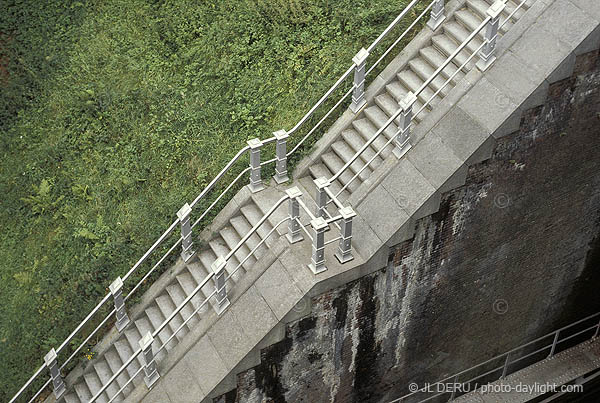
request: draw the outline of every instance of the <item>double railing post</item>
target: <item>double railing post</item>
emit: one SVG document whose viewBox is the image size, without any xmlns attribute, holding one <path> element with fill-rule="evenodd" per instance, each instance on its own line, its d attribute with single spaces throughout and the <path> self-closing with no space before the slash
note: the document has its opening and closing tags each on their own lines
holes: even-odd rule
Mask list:
<svg viewBox="0 0 600 403">
<path fill-rule="evenodd" d="M 211 267 L 213 271 L 214 275 L 214 281 L 216 293 L 217 308 L 216 309 L 218 315 L 220 315 L 230 304 L 227 294 L 226 285 L 226 269 L 227 262 L 221 255 L 213 263 Z"/>
<path fill-rule="evenodd" d="M 500 379 L 504 379 L 506 376 L 508 371 L 510 355 L 510 352 L 508 352 L 506 356 L 503 368 L 503 371 L 501 376 Z"/>
<path fill-rule="evenodd" d="M 352 60 L 355 66 L 354 73 L 354 80 L 352 98 L 352 103 L 349 109 L 354 113 L 358 113 L 366 103 L 364 87 L 365 89 L 366 66 L 366 62 L 369 52 L 363 47 L 353 58 Z"/>
<path fill-rule="evenodd" d="M 316 204 L 317 206 L 315 212 L 315 217 L 320 217 L 327 218 L 326 207 L 327 209 L 327 204 L 329 199 L 325 189 L 331 184 L 328 179 L 324 177 L 321 177 L 314 180 L 317 189 L 316 198 Z"/>
<path fill-rule="evenodd" d="M 149 331 L 139 340 L 139 345 L 142 351 L 144 366 L 144 373 L 145 375 L 144 380 L 147 387 L 151 389 L 158 379 L 159 379 L 160 375 L 157 370 L 155 359 L 152 349 L 152 345 L 154 341 L 154 339 L 151 332 Z"/>
<path fill-rule="evenodd" d="M 300 221 L 300 207 L 298 199 L 302 194 L 298 187 L 292 187 L 292 188 L 285 190 L 289 198 L 289 212 L 288 233 L 285 235 L 291 244 L 302 241 L 304 236 L 301 234 Z"/>
<path fill-rule="evenodd" d="M 337 252 L 334 254 L 340 263 L 345 263 L 352 260 L 353 258 L 351 251 L 352 227 L 352 219 L 357 215 L 349 205 L 339 210 L 341 216 L 340 237 L 339 246 Z"/>
<path fill-rule="evenodd" d="M 410 138 L 410 132 L 412 120 L 412 114 L 413 106 L 416 100 L 416 96 L 412 92 L 408 92 L 404 99 L 401 100 L 399 104 L 402 111 L 399 116 L 398 130 L 394 140 L 395 146 L 393 153 L 397 158 L 401 158 L 411 147 Z"/>
<path fill-rule="evenodd" d="M 66 391 L 66 387 L 63 379 L 60 372 L 60 369 L 57 363 L 57 353 L 53 347 L 46 355 L 44 358 L 45 364 L 48 369 L 49 370 L 53 386 L 53 390 L 56 400 L 58 401 Z"/>
<path fill-rule="evenodd" d="M 480 61 L 476 64 L 480 71 L 486 71 L 496 59 L 496 45 L 498 34 L 500 16 L 506 5 L 502 0 L 498 0 L 490 6 L 487 11 L 487 15 L 490 19 L 485 29 L 484 44 L 482 49 L 479 54 L 480 56 Z"/>
<path fill-rule="evenodd" d="M 193 246 L 191 224 L 190 222 L 191 206 L 186 202 L 183 207 L 177 212 L 177 216 L 180 222 L 182 242 L 182 248 L 181 257 L 186 263 L 193 257 L 195 253 L 192 249 Z"/>
<path fill-rule="evenodd" d="M 325 258 L 324 254 L 325 244 L 325 232 L 329 226 L 323 217 L 317 217 L 310 222 L 311 226 L 314 232 L 313 237 L 312 249 L 311 262 L 308 266 L 314 274 L 318 274 L 328 269 L 325 266 Z"/>
<path fill-rule="evenodd" d="M 248 186 L 252 193 L 258 192 L 264 188 L 261 177 L 261 160 L 260 156 L 261 148 L 263 144 L 261 140 L 256 138 L 248 141 L 247 143 L 250 148 L 250 182 Z"/>
<path fill-rule="evenodd" d="M 119 333 L 120 333 L 126 328 L 130 321 L 125 308 L 124 299 L 122 293 L 123 283 L 121 277 L 117 277 L 113 283 L 109 287 L 109 288 L 114 300 L 115 311 L 116 321 L 116 327 Z"/>
<path fill-rule="evenodd" d="M 280 130 L 273 133 L 273 134 L 276 139 L 276 155 L 275 174 L 274 179 L 276 183 L 281 184 L 288 181 L 289 179 L 287 172 L 287 148 L 286 143 L 288 136 L 287 132 L 284 130 Z"/>
<path fill-rule="evenodd" d="M 445 12 L 444 0 L 434 0 L 432 6 L 430 15 L 430 19 L 427 24 L 430 29 L 434 31 L 442 24 L 446 17 Z"/>
</svg>

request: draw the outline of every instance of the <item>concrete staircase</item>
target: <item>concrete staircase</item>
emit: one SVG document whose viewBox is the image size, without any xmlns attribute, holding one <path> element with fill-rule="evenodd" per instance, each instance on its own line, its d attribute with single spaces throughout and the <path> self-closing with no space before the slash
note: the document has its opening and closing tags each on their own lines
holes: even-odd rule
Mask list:
<svg viewBox="0 0 600 403">
<path fill-rule="evenodd" d="M 87 365 L 71 384 L 63 400 L 70 403 L 89 401 L 138 348 L 142 334 L 155 330 L 208 275 L 211 265 L 217 257 L 226 255 L 272 206 L 277 193 L 268 188 L 245 199 L 244 204 L 212 235 L 204 248 L 197 251 L 197 257 L 185 265 L 142 311 L 132 317 L 132 323 Z M 315 191 L 312 179 L 324 176 L 328 178 L 338 171 L 399 108 L 398 102 L 410 91 L 415 92 L 460 44 L 482 21 L 493 0 L 467 0 L 460 9 L 451 15 L 435 33 L 429 45 L 422 48 L 367 106 L 353 120 L 320 156 L 318 162 L 309 167 L 309 175 L 299 178 L 295 184 L 303 190 L 305 202 L 312 206 Z M 285 209 L 280 208 L 268 220 L 231 259 L 226 269 L 231 274 L 239 264 L 263 238 L 266 242 L 240 266 L 229 282 L 228 287 L 233 288 L 264 254 L 272 248 L 279 237 L 286 232 L 287 226 L 283 225 L 268 236 L 273 227 L 285 217 Z M 155 358 L 159 365 L 166 357 L 202 319 L 209 308 L 207 304 L 194 315 L 194 311 L 215 289 L 211 282 L 169 324 L 157 337 L 164 344 L 186 319 L 192 318 Z M 142 366 L 141 354 L 99 398 L 98 402 L 123 401 L 138 385 L 143 387 L 143 370 L 135 375 Z M 417 112 L 483 41 L 480 36 L 474 40 L 467 51 L 463 51 L 443 72 L 443 77 L 438 77 L 420 95 L 413 108 Z M 336 194 L 360 170 L 372 156 L 384 146 L 386 141 L 382 136 L 368 148 L 354 164 L 330 186 Z M 390 145 L 338 196 L 345 202 L 387 158 L 396 158 L 390 155 L 394 146 Z M 467 72 L 462 70 L 415 119 L 417 125 L 445 97 Z M 506 32 L 526 11 L 535 0 L 529 0 L 501 30 L 501 34 Z M 516 0 L 509 0 L 500 22 L 503 22 L 517 5 Z M 391 139 L 395 132 L 395 125 L 385 131 L 385 139 Z M 134 375 L 134 380 L 119 394 L 119 390 Z M 473 69 L 476 58 L 464 70 Z"/>
<path fill-rule="evenodd" d="M 331 149 L 321 155 L 319 163 L 308 168 L 312 179 L 325 176 L 329 178 L 348 162 L 353 156 L 399 108 L 399 101 L 403 99 L 409 91 L 416 92 L 423 84 L 482 22 L 488 9 L 495 0 L 467 0 L 464 7 L 460 9 L 438 29 L 437 34 L 433 36 L 430 45 L 419 50 L 418 55 L 408 62 L 405 68 L 397 74 L 395 79 L 385 86 L 385 90 L 375 97 L 373 103 L 368 104 L 347 129 L 343 131 L 341 137 L 331 145 Z M 460 52 L 450 65 L 419 96 L 413 107 L 413 112 L 417 113 L 482 43 L 484 30 L 480 35 L 472 40 L 467 49 Z M 385 137 L 378 138 L 330 187 L 337 194 L 384 145 L 396 132 L 396 125 L 392 124 L 384 131 Z M 394 146 L 390 143 L 339 196 L 340 200 L 346 201 L 384 160 L 390 156 Z M 457 73 L 452 81 L 442 89 L 422 112 L 414 117 L 417 124 L 439 103 L 466 74 L 465 70 L 471 70 L 478 59 L 475 57 L 469 62 L 464 70 Z M 499 33 L 504 34 L 527 10 L 534 0 L 526 2 L 502 28 Z M 501 24 L 519 4 L 513 0 L 509 0 L 502 14 Z M 310 189 L 306 179 L 302 178 L 300 182 Z"/>
<path fill-rule="evenodd" d="M 192 259 L 175 277 L 133 321 L 121 335 L 98 357 L 88 366 L 83 374 L 64 397 L 66 402 L 88 402 L 113 375 L 133 354 L 139 347 L 139 341 L 144 333 L 149 331 L 153 332 L 176 308 L 208 275 L 211 265 L 217 257 L 227 254 L 262 217 L 264 213 L 253 198 L 208 242 L 207 247 L 197 253 L 197 258 Z M 208 310 L 208 304 L 203 307 L 192 317 L 193 313 L 214 290 L 214 286 L 210 283 L 201 289 L 203 296 L 197 295 L 169 324 L 157 337 L 164 344 L 186 319 L 191 318 L 186 324 L 156 357 L 158 363 L 170 352 L 200 320 L 202 314 Z M 239 280 L 269 248 L 275 240 L 275 234 L 267 239 L 267 235 L 272 228 L 271 223 L 266 223 L 259 228 L 258 235 L 251 236 L 241 249 L 230 260 L 226 270 L 231 274 L 239 264 L 262 239 L 267 240 L 240 267 L 238 271 L 232 276 L 228 286 L 233 288 Z M 117 394 L 119 390 L 141 368 L 142 360 L 141 354 L 107 389 L 97 401 L 106 403 Z M 113 401 L 121 401 L 137 386 L 144 382 L 142 370 L 131 383 Z M 259 193 L 256 201 L 261 202 Z"/>
</svg>

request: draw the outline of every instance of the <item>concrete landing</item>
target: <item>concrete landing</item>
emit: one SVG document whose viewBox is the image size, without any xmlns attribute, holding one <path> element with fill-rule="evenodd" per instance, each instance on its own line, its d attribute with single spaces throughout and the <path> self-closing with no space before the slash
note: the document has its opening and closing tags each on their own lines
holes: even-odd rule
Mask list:
<svg viewBox="0 0 600 403">
<path fill-rule="evenodd" d="M 489 390 L 494 390 L 490 393 L 483 393 L 479 390 L 463 395 L 453 401 L 462 403 L 473 402 L 481 403 L 494 402 L 527 402 L 548 392 L 548 385 L 556 386 L 555 392 L 561 392 L 560 387 L 600 367 L 600 339 L 593 339 L 578 345 L 512 374 L 503 379 L 486 385 Z M 495 390 L 502 390 L 500 393 Z"/>
</svg>

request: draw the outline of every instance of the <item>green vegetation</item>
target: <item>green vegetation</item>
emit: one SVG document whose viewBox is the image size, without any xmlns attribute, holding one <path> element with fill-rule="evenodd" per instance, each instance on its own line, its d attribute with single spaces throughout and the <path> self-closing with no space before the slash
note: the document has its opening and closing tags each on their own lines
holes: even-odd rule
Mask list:
<svg viewBox="0 0 600 403">
<path fill-rule="evenodd" d="M 0 229 L 0 400 L 5 402 L 42 363 L 44 354 L 52 347 L 57 347 L 105 294 L 112 279 L 125 273 L 173 220 L 182 203 L 191 201 L 250 137 L 267 138 L 276 129 L 290 129 L 350 65 L 352 56 L 363 46 L 367 46 L 390 23 L 408 1 L 370 0 L 229 0 L 211 1 L 169 0 L 160 2 L 147 0 L 67 1 L 4 0 L 0 17 Z"/>
</svg>

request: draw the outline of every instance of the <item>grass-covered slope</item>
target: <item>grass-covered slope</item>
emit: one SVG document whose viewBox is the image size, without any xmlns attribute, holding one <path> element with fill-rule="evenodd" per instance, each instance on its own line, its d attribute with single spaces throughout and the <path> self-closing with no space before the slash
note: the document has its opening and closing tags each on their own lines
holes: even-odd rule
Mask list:
<svg viewBox="0 0 600 403">
<path fill-rule="evenodd" d="M 172 0 L 162 1 L 140 0 L 76 1 L 2 0 L 0 7 L 0 326 L 0 401 L 6 401 L 43 361 L 43 355 L 52 347 L 57 347 L 107 291 L 107 287 L 116 276 L 123 275 L 173 220 L 182 203 L 191 201 L 250 137 L 267 138 L 275 129 L 290 129 L 351 63 L 351 57 L 363 46 L 367 46 L 409 1 L 369 0 Z"/>
</svg>

